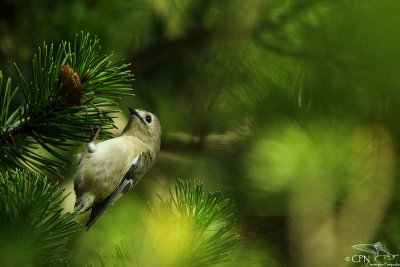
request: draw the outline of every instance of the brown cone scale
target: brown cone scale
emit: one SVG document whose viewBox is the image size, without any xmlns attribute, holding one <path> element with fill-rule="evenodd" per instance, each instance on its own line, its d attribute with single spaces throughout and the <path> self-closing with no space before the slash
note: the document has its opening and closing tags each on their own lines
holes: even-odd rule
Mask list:
<svg viewBox="0 0 400 267">
<path fill-rule="evenodd" d="M 73 69 L 67 65 L 63 65 L 60 70 L 58 74 L 58 78 L 60 79 L 60 75 L 62 74 L 61 81 L 63 85 L 63 88 L 60 94 L 61 98 L 65 97 L 66 95 L 70 94 L 68 98 L 61 106 L 66 107 L 73 106 L 77 106 L 81 104 L 82 90 L 81 84 L 79 76 L 75 73 Z"/>
</svg>

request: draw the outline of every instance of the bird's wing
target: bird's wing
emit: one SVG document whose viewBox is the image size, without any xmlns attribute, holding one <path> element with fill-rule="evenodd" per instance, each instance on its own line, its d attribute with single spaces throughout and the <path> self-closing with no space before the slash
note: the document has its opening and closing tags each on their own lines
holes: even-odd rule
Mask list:
<svg viewBox="0 0 400 267">
<path fill-rule="evenodd" d="M 142 159 L 142 152 L 133 163 L 130 168 L 124 176 L 120 184 L 110 196 L 105 199 L 101 202 L 93 206 L 91 211 L 91 215 L 86 224 L 87 230 L 95 223 L 97 219 L 125 193 L 133 186 L 135 186 L 139 181 L 138 177 L 136 176 L 136 172 L 139 165 Z"/>
<path fill-rule="evenodd" d="M 373 254 L 377 254 L 377 252 L 374 248 L 372 244 L 360 244 L 356 245 L 353 245 L 352 248 L 356 249 L 369 253 Z"/>
</svg>

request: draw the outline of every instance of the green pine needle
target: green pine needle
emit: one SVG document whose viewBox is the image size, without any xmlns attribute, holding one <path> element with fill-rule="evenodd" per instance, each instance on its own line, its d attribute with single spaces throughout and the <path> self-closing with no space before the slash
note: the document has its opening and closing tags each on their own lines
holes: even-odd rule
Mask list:
<svg viewBox="0 0 400 267">
<path fill-rule="evenodd" d="M 135 255 L 135 245 L 133 242 L 132 246 L 128 246 L 126 241 L 125 240 L 121 240 L 119 244 L 115 244 L 115 252 L 112 256 L 112 266 L 115 267 L 133 266 L 137 266 L 137 255 Z"/>
<path fill-rule="evenodd" d="M 166 256 L 173 266 L 202 266 L 214 264 L 229 260 L 227 257 L 239 240 L 239 235 L 233 232 L 236 221 L 231 210 L 232 205 L 230 201 L 222 196 L 220 192 L 209 193 L 207 197 L 204 196 L 203 184 L 192 181 L 185 181 L 179 180 L 175 188 L 175 194 L 170 190 L 170 198 L 166 201 L 159 195 L 161 202 L 159 208 L 152 208 L 152 213 L 149 219 L 148 217 L 150 233 L 158 244 L 163 243 L 163 245 L 172 249 L 171 251 L 162 246 L 161 253 L 166 252 Z M 176 252 L 176 258 L 170 256 Z"/>
<path fill-rule="evenodd" d="M 45 171 L 59 176 L 58 168 L 67 160 L 60 152 L 76 142 L 87 142 L 101 124 L 103 130 L 115 128 L 113 120 L 115 113 L 120 111 L 116 109 L 116 99 L 126 95 L 132 95 L 130 83 L 134 77 L 127 68 L 130 64 L 114 63 L 110 60 L 112 53 L 100 56 L 100 40 L 96 37 L 92 38 L 87 34 L 77 35 L 73 44 L 63 41 L 55 50 L 53 43 L 49 46 L 44 43 L 33 57 L 30 80 L 26 79 L 16 64 L 15 67 L 19 76 L 18 83 L 24 97 L 24 102 L 11 113 L 10 106 L 17 89 L 12 90 L 10 78 L 3 87 L 3 76 L 0 72 L 0 129 L 0 148 L 5 152 L 0 155 L 0 170 L 12 170 L 17 167 L 29 168 L 36 171 Z M 66 64 L 80 77 L 83 103 L 70 105 L 68 101 L 77 88 L 73 88 L 70 92 L 65 93 L 65 86 L 71 79 L 67 80 L 63 85 L 60 78 L 62 74 L 61 67 Z M 48 151 L 48 156 L 34 151 L 38 148 Z M 105 130 L 100 136 L 109 135 Z"/>
<path fill-rule="evenodd" d="M 59 190 L 58 184 L 50 184 L 45 177 L 30 171 L 21 171 L 17 170 L 13 175 L 7 172 L 0 174 L 0 258 L 6 266 L 47 266 L 53 262 L 63 260 L 62 256 L 65 249 L 66 238 L 81 228 L 75 220 L 75 213 L 62 213 L 61 203 L 65 200 L 66 196 L 62 197 L 63 191 Z"/>
</svg>

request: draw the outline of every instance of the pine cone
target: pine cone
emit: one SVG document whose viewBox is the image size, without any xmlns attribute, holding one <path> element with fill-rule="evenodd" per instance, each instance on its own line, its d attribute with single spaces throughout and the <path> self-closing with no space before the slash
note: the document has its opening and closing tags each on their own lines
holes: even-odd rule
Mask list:
<svg viewBox="0 0 400 267">
<path fill-rule="evenodd" d="M 73 69 L 67 65 L 63 65 L 60 70 L 58 74 L 58 79 L 60 79 L 61 72 L 62 74 L 61 81 L 63 85 L 63 88 L 60 94 L 60 97 L 63 98 L 67 95 L 70 94 L 66 101 L 60 105 L 64 107 L 75 106 L 81 105 L 82 89 L 80 80 L 79 76 L 75 73 Z"/>
</svg>

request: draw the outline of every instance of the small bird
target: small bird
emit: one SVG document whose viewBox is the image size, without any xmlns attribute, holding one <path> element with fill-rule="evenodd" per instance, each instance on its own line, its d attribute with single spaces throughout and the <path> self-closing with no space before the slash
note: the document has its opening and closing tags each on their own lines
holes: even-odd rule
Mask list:
<svg viewBox="0 0 400 267">
<path fill-rule="evenodd" d="M 130 117 L 127 125 L 123 131 L 122 135 L 96 144 L 94 143 L 99 133 L 101 128 L 99 128 L 92 141 L 88 143 L 81 153 L 76 157 L 77 169 L 74 179 L 74 188 L 76 196 L 75 208 L 75 212 L 85 212 L 91 209 L 91 214 L 89 219 L 86 224 L 87 230 L 91 227 L 100 216 L 118 199 L 131 188 L 135 186 L 145 174 L 149 172 L 155 162 L 159 152 L 161 143 L 161 127 L 158 118 L 153 114 L 144 110 L 129 108 L 130 112 Z"/>
</svg>

